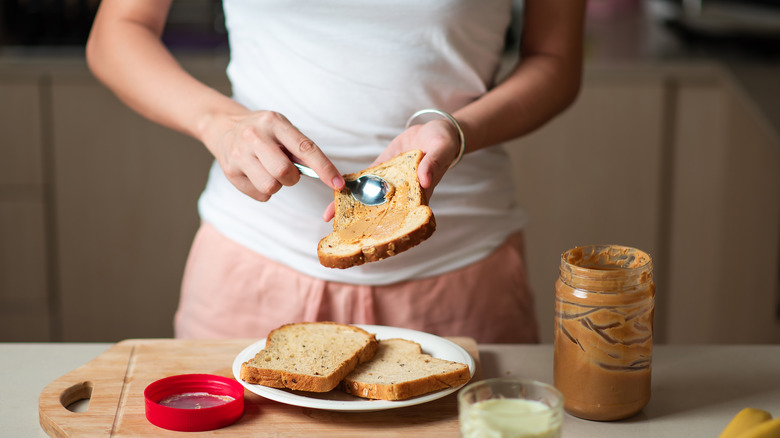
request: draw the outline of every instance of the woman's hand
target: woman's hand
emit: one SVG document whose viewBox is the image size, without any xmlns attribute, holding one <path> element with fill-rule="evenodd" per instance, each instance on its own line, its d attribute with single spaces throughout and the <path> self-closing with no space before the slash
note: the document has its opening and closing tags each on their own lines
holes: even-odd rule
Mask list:
<svg viewBox="0 0 780 438">
<path fill-rule="evenodd" d="M 301 163 L 313 169 L 325 184 L 335 190 L 341 189 L 345 183 L 336 168 L 315 143 L 301 132 L 281 114 L 273 111 L 246 111 L 239 114 L 215 116 L 209 118 L 202 132 L 202 141 L 213 154 L 229 181 L 242 192 L 259 201 L 267 201 L 284 186 L 292 186 L 300 180 L 300 174 L 293 162 Z"/>
<path fill-rule="evenodd" d="M 460 148 L 460 141 L 458 132 L 454 125 L 445 119 L 436 119 L 423 124 L 410 126 L 394 139 L 369 167 L 380 164 L 395 157 L 404 152 L 415 149 L 423 150 L 424 155 L 418 167 L 418 179 L 427 199 L 431 198 L 433 191 L 457 156 Z M 323 215 L 325 222 L 333 219 L 336 210 L 332 202 L 326 209 Z"/>
<path fill-rule="evenodd" d="M 460 147 L 460 141 L 457 129 L 452 123 L 444 119 L 436 119 L 423 124 L 414 125 L 409 127 L 393 140 L 371 165 L 376 165 L 391 159 L 404 152 L 418 148 L 424 152 L 424 156 L 418 167 L 418 179 L 428 199 L 430 199 L 434 189 L 456 158 Z"/>
</svg>

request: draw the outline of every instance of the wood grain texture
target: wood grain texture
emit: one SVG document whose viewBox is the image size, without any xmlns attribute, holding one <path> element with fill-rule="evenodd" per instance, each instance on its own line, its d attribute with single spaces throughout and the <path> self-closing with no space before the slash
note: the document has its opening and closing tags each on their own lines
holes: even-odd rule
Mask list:
<svg viewBox="0 0 780 438">
<path fill-rule="evenodd" d="M 206 373 L 232 377 L 231 366 L 238 353 L 255 341 L 251 340 L 205 340 L 136 339 L 122 341 L 90 362 L 47 385 L 39 397 L 40 422 L 45 432 L 54 437 L 97 436 L 133 437 L 142 436 L 181 436 L 181 432 L 168 431 L 152 425 L 145 417 L 143 392 L 147 385 L 163 377 L 188 373 Z M 245 390 L 245 411 L 241 419 L 233 425 L 214 431 L 187 434 L 188 436 L 213 435 L 244 436 L 316 436 L 320 437 L 379 436 L 457 436 L 459 432 L 456 393 L 426 404 L 376 412 L 335 412 L 287 405 L 263 398 Z M 482 378 L 476 342 L 469 338 L 448 338 L 469 352 L 478 364 L 474 380 Z M 64 405 L 91 392 L 88 410 L 78 413 L 69 411 Z"/>
</svg>

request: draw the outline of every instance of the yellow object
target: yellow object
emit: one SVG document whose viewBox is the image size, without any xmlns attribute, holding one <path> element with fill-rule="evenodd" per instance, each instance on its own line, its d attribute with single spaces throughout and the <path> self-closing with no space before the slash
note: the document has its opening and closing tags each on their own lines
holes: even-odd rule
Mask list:
<svg viewBox="0 0 780 438">
<path fill-rule="evenodd" d="M 768 420 L 752 427 L 737 436 L 737 438 L 780 438 L 780 417 L 773 420 Z"/>
<path fill-rule="evenodd" d="M 772 416 L 768 412 L 754 408 L 745 408 L 736 414 L 719 436 L 719 438 L 734 438 L 741 437 L 744 432 L 751 430 L 755 427 L 772 419 Z"/>
</svg>

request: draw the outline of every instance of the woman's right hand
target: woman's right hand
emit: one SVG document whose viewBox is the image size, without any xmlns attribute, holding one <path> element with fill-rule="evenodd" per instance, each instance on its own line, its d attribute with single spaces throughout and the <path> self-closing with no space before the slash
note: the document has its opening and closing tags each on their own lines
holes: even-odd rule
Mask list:
<svg viewBox="0 0 780 438">
<path fill-rule="evenodd" d="M 243 193 L 261 202 L 267 201 L 284 186 L 292 186 L 300 180 L 300 174 L 292 161 L 303 164 L 313 169 L 324 183 L 336 191 L 344 186 L 343 178 L 334 165 L 314 142 L 302 133 L 282 114 L 272 111 L 246 111 L 238 114 L 211 116 L 202 128 L 202 141 L 215 157 L 229 181 Z"/>
</svg>

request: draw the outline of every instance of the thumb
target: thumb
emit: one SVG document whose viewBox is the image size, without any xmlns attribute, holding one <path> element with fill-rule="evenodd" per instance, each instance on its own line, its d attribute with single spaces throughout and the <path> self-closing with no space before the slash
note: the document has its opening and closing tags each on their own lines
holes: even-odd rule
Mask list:
<svg viewBox="0 0 780 438">
<path fill-rule="evenodd" d="M 335 206 L 334 202 L 331 202 L 326 208 L 322 216 L 323 220 L 327 222 L 331 221 L 335 216 Z"/>
</svg>

